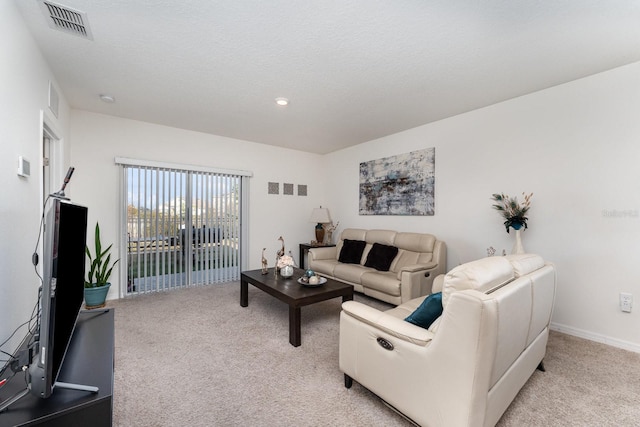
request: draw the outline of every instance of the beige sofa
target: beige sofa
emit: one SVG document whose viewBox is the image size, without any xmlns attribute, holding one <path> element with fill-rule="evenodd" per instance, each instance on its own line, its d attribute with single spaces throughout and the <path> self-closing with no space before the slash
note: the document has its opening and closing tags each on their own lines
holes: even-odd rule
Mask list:
<svg viewBox="0 0 640 427">
<path fill-rule="evenodd" d="M 536 255 L 523 254 L 486 258 L 456 267 L 445 276 L 439 276 L 434 283 L 434 292 L 442 290 L 442 314 L 427 330 L 403 320 L 421 304 L 425 297 L 415 299 L 383 313 L 355 301 L 344 302 L 340 322 L 339 366 L 345 375 L 345 385 L 350 388 L 353 378 L 420 426 L 494 426 L 537 367 L 541 367 L 545 355 L 556 285 L 555 268 Z"/>
<path fill-rule="evenodd" d="M 389 303 L 397 305 L 410 300 L 430 293 L 433 279 L 446 271 L 446 244 L 430 234 L 414 233 L 383 230 L 345 229 L 341 234 L 335 247 L 313 248 L 309 250 L 308 267 L 321 275 L 353 285 L 356 291 Z M 382 271 L 365 265 L 370 261 L 374 244 L 378 247 L 397 248 L 397 254 L 389 259 L 390 263 L 388 271 Z M 364 247 L 362 254 L 355 263 L 340 262 L 344 247 L 354 242 L 362 242 Z"/>
</svg>

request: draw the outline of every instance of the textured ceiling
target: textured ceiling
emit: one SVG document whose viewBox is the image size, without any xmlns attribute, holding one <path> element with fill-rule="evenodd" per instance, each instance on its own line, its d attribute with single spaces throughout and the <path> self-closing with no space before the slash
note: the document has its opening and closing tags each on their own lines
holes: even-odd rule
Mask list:
<svg viewBox="0 0 640 427">
<path fill-rule="evenodd" d="M 60 0 L 61 4 L 86 13 L 94 40 L 88 40 L 49 28 L 38 0 L 14 0 L 59 82 L 60 88 L 73 108 L 317 153 L 327 153 L 640 60 L 640 1 L 634 0 L 485 0 L 322 0 L 297 1 L 293 0 L 190 0 Z M 285 108 L 275 105 L 275 97 L 289 97 L 290 105 Z M 116 104 L 101 103 L 98 94 L 114 95 Z"/>
</svg>

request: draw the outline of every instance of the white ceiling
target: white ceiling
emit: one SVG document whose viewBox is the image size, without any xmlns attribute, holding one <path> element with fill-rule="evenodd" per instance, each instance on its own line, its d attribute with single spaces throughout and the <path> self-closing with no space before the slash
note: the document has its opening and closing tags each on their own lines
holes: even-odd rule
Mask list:
<svg viewBox="0 0 640 427">
<path fill-rule="evenodd" d="M 640 60 L 640 1 L 636 0 L 283 0 L 59 0 L 60 4 L 86 13 L 93 36 L 92 41 L 49 28 L 38 0 L 14 0 L 59 82 L 60 88 L 73 108 L 312 152 L 327 153 Z M 289 97 L 290 105 L 284 108 L 275 105 L 275 97 Z M 114 105 L 100 102 L 99 93 L 116 97 Z"/>
</svg>

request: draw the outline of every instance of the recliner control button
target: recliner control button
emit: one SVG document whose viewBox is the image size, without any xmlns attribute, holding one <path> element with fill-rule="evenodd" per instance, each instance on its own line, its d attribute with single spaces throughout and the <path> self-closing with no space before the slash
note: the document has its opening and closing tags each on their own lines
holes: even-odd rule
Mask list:
<svg viewBox="0 0 640 427">
<path fill-rule="evenodd" d="M 394 349 L 394 348 L 393 344 L 386 340 L 386 339 L 379 337 L 377 339 L 378 344 L 385 349 L 390 351 Z"/>
</svg>

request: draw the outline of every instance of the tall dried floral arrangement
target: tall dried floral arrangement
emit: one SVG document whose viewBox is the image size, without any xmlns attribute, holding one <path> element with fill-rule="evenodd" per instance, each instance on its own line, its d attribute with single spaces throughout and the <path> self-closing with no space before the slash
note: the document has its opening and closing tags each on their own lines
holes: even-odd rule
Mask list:
<svg viewBox="0 0 640 427">
<path fill-rule="evenodd" d="M 530 208 L 532 193 L 528 194 L 528 195 L 523 192 L 524 201 L 521 205 L 518 201 L 517 197 L 510 197 L 502 193 L 496 193 L 492 195 L 492 200 L 497 203 L 491 206 L 498 211 L 499 211 L 505 220 L 504 223 L 506 230 L 509 234 L 509 229 L 513 228 L 517 230 L 523 227 L 526 229 L 528 228 L 527 223 L 528 219 L 526 215 Z"/>
</svg>

